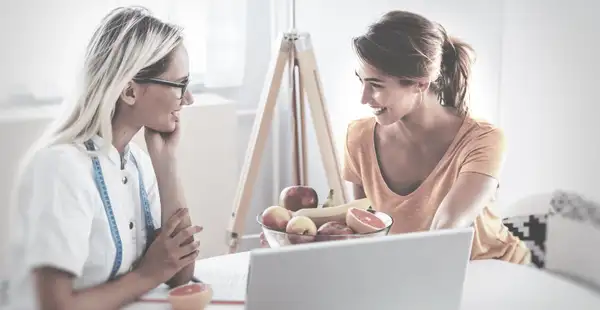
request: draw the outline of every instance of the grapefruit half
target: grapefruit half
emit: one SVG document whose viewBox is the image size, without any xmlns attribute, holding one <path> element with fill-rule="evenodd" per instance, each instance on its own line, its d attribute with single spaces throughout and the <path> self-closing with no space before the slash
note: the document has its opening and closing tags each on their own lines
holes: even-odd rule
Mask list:
<svg viewBox="0 0 600 310">
<path fill-rule="evenodd" d="M 171 305 L 174 310 L 200 310 L 205 308 L 208 303 L 212 300 L 213 292 L 211 286 L 203 283 L 190 283 L 192 284 L 187 284 L 176 287 L 170 290 L 168 295 L 168 299 Z"/>
<path fill-rule="evenodd" d="M 371 233 L 385 228 L 386 226 L 384 222 L 378 217 L 369 211 L 353 207 L 348 210 L 346 214 L 346 225 L 350 228 L 357 233 L 362 234 Z"/>
</svg>

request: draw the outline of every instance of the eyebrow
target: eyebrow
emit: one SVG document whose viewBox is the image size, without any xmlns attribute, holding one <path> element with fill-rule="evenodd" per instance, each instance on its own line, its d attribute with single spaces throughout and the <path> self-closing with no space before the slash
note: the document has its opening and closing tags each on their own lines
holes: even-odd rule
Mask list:
<svg viewBox="0 0 600 310">
<path fill-rule="evenodd" d="M 182 77 L 175 80 L 177 82 L 181 82 L 189 79 L 189 74 L 187 75 Z"/>
<path fill-rule="evenodd" d="M 371 82 L 385 83 L 384 82 L 384 81 L 378 78 L 374 78 L 370 77 L 372 78 L 364 78 L 364 81 Z M 355 70 L 355 74 L 360 80 L 361 78 L 357 72 Z"/>
</svg>

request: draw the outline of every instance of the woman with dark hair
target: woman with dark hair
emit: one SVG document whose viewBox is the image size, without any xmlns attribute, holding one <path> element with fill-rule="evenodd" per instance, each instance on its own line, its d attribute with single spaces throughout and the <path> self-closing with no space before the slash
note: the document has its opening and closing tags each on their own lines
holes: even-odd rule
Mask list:
<svg viewBox="0 0 600 310">
<path fill-rule="evenodd" d="M 404 11 L 392 11 L 370 26 L 365 34 L 353 39 L 353 44 L 360 63 L 355 73 L 362 84 L 362 103 L 370 107 L 374 116 L 353 121 L 348 127 L 345 148 L 344 179 L 352 183 L 355 199 L 369 197 L 375 209 L 390 214 L 395 221 L 390 233 L 399 233 L 473 226 L 475 231 L 471 259 L 498 259 L 525 265 L 530 262 L 530 252 L 521 240 L 511 234 L 490 206 L 499 185 L 498 179 L 505 153 L 505 139 L 502 131 L 491 124 L 471 117 L 468 107 L 470 75 L 473 51 L 468 44 L 448 35 L 442 26 L 419 15 Z"/>
</svg>

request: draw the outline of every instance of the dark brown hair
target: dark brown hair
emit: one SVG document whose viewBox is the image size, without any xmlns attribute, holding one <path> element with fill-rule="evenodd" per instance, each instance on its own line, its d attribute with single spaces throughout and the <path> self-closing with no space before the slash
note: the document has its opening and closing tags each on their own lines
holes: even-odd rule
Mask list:
<svg viewBox="0 0 600 310">
<path fill-rule="evenodd" d="M 448 36 L 444 28 L 440 25 L 414 13 L 403 11 L 391 11 L 382 16 L 378 21 L 369 26 L 366 33 L 353 39 L 353 46 L 359 58 L 384 74 L 398 78 L 400 83 L 408 85 L 418 82 L 431 82 L 430 89 L 437 95 L 442 105 L 454 108 L 461 114 L 468 112 L 469 90 L 469 79 L 474 52 L 471 46 L 461 40 Z"/>
</svg>

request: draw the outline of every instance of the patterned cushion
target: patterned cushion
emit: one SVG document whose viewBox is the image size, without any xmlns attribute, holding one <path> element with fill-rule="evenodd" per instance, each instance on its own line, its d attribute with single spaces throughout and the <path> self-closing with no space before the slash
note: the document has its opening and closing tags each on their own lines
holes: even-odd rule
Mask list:
<svg viewBox="0 0 600 310">
<path fill-rule="evenodd" d="M 600 228 L 600 205 L 599 203 L 583 198 L 580 194 L 564 191 L 556 191 L 550 203 L 551 207 L 550 216 L 557 216 L 555 215 L 574 220 L 578 222 L 587 223 Z"/>
<path fill-rule="evenodd" d="M 553 196 L 550 202 L 550 210 L 548 214 L 536 214 L 510 217 L 502 220 L 511 233 L 522 240 L 532 251 L 532 263 L 539 268 L 544 268 L 545 263 L 547 230 L 546 223 L 549 216 L 560 216 L 584 223 L 588 223 L 600 228 L 600 204 L 586 199 L 576 193 L 558 190 L 554 192 Z"/>
<path fill-rule="evenodd" d="M 503 221 L 504 225 L 508 228 L 511 233 L 523 241 L 532 252 L 532 264 L 539 268 L 543 268 L 544 264 L 546 248 L 546 226 L 547 214 L 535 214 L 531 215 L 517 216 L 506 218 Z"/>
</svg>

